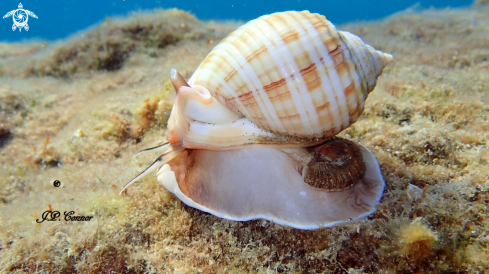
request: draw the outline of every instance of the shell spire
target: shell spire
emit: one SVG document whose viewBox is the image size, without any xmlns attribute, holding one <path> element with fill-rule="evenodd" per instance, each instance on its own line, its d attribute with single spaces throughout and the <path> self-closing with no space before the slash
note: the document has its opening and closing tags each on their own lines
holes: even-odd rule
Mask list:
<svg viewBox="0 0 489 274">
<path fill-rule="evenodd" d="M 377 79 L 383 71 L 384 68 L 393 60 L 393 56 L 375 49 L 369 45 L 367 45 L 357 36 L 348 32 L 340 31 L 339 34 L 344 43 L 352 53 L 351 57 L 356 68 L 357 73 L 362 77 L 361 83 L 364 84 L 363 89 L 366 97 L 376 86 Z"/>
</svg>

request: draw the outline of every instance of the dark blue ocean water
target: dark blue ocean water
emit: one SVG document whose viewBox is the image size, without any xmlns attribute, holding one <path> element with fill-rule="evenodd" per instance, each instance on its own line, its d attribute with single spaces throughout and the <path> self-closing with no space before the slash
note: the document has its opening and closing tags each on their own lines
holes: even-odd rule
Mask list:
<svg viewBox="0 0 489 274">
<path fill-rule="evenodd" d="M 89 0 L 85 1 L 73 0 L 60 1 L 52 0 L 0 0 L 0 18 L 10 11 L 18 8 L 19 2 L 23 3 L 23 8 L 36 14 L 38 19 L 28 17 L 29 31 L 12 31 L 13 21 L 11 17 L 0 20 L 0 42 L 11 42 L 35 39 L 46 40 L 52 40 L 61 39 L 102 21 L 107 17 L 111 16 L 126 15 L 133 11 L 161 8 L 170 8 L 175 7 L 191 12 L 199 18 L 205 20 L 220 20 L 227 19 L 250 20 L 262 15 L 274 12 L 288 10 L 308 10 L 322 14 L 335 24 L 345 23 L 350 21 L 379 19 L 410 7 L 425 8 L 433 7 L 440 8 L 469 6 L 474 0 L 423 0 L 419 1 L 397 0 L 347 0 L 339 1 L 317 0 L 276 0 L 272 1 L 262 0 L 217 0 L 213 1 L 185 0 L 176 1 L 156 0 L 135 1 L 131 0 L 101 1 Z"/>
</svg>

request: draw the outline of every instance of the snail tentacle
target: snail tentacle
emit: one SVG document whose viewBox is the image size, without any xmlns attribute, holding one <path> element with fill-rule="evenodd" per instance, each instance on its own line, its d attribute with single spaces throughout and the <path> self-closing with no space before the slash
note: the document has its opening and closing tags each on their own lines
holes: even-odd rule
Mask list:
<svg viewBox="0 0 489 274">
<path fill-rule="evenodd" d="M 168 148 L 170 146 L 169 142 L 166 142 L 162 144 L 154 147 L 145 149 L 138 152 L 132 157 L 133 159 L 137 157 L 137 156 L 147 152 L 159 152 L 163 154 Z"/>
<path fill-rule="evenodd" d="M 124 190 L 133 183 L 149 174 L 149 173 L 157 170 L 165 164 L 170 161 L 179 154 L 186 149 L 183 146 L 171 145 L 166 152 L 157 158 L 151 165 L 138 175 L 130 181 L 126 183 L 122 189 L 119 193 L 120 196 Z"/>
</svg>

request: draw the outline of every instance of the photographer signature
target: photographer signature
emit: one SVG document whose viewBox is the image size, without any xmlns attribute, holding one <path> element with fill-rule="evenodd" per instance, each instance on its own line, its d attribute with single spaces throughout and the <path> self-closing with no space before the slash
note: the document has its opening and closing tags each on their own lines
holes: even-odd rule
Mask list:
<svg viewBox="0 0 489 274">
<path fill-rule="evenodd" d="M 38 219 L 36 219 L 36 223 L 41 223 L 45 221 L 61 221 L 61 216 L 60 218 L 61 213 L 58 211 L 46 210 L 42 215 L 42 220 Z M 64 220 L 67 221 L 89 221 L 95 216 L 71 216 L 76 213 L 73 211 L 64 211 Z"/>
</svg>

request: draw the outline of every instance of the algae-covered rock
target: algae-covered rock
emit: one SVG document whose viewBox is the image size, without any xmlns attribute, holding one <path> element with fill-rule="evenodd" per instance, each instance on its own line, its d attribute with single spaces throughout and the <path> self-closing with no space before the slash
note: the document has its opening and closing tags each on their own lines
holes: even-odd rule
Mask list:
<svg viewBox="0 0 489 274">
<path fill-rule="evenodd" d="M 187 80 L 208 52 L 228 33 L 239 25 L 235 22 L 201 22 L 188 13 L 176 10 L 134 13 L 126 18 L 110 19 L 68 39 L 51 44 L 0 45 L 0 140 L 5 139 L 0 151 L 0 272 L 13 273 L 43 272 L 58 273 L 343 273 L 481 273 L 487 269 L 489 218 L 489 84 L 489 26 L 487 5 L 474 8 L 400 13 L 380 21 L 349 24 L 338 28 L 356 33 L 374 47 L 393 54 L 395 60 L 385 71 L 366 102 L 364 113 L 354 125 L 343 132 L 340 136 L 365 144 L 377 157 L 387 186 L 375 214 L 358 221 L 312 231 L 297 230 L 262 220 L 239 222 L 225 220 L 186 206 L 156 182 L 154 173 L 119 195 L 120 188 L 158 157 L 149 153 L 132 158 L 136 152 L 165 142 L 165 127 L 175 94 L 168 81 L 170 69 L 177 68 Z M 76 216 L 93 216 L 90 221 L 67 221 L 62 217 L 64 212 L 74 211 Z M 45 211 L 60 211 L 61 220 L 39 222 Z"/>
<path fill-rule="evenodd" d="M 16 73 L 26 76 L 50 76 L 67 78 L 74 74 L 103 70 L 108 71 L 119 70 L 132 53 L 139 52 L 155 55 L 160 54 L 158 50 L 184 39 L 191 39 L 200 37 L 207 31 L 203 24 L 195 17 L 183 11 L 175 9 L 171 10 L 157 10 L 151 13 L 135 12 L 128 18 L 107 18 L 104 23 L 90 29 L 74 35 L 66 41 L 59 41 L 38 54 L 30 60 L 21 63 L 10 71 L 4 71 L 12 76 Z"/>
</svg>

